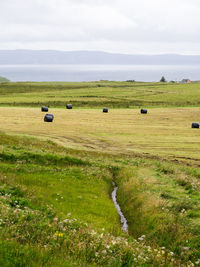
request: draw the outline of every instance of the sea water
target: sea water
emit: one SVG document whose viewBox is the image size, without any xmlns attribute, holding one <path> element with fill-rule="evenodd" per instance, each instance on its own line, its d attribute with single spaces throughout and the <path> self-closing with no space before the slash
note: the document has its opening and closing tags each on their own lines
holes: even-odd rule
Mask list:
<svg viewBox="0 0 200 267">
<path fill-rule="evenodd" d="M 138 81 L 151 82 L 160 80 L 161 76 L 163 76 L 169 81 L 173 80 L 175 81 L 179 81 L 183 79 L 200 80 L 200 65 L 131 65 L 72 65 L 74 64 L 66 65 L 67 64 L 59 65 L 54 64 L 50 65 L 0 65 L 0 75 L 5 77 L 12 81 L 70 81 L 74 82 L 87 81 L 97 81 L 101 80 L 118 81 L 134 80 Z"/>
</svg>

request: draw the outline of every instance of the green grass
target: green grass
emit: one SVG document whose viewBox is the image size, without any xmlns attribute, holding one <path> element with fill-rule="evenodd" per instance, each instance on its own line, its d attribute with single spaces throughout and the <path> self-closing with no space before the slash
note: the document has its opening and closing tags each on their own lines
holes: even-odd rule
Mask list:
<svg viewBox="0 0 200 267">
<path fill-rule="evenodd" d="M 76 107 L 88 107 L 92 108 L 106 106 L 114 108 L 132 108 L 144 106 L 149 107 L 158 107 L 199 106 L 200 104 L 199 98 L 200 96 L 200 84 L 198 83 L 185 84 L 155 83 L 145 83 L 117 82 L 113 82 L 67 83 L 58 82 L 58 83 L 51 82 L 47 83 L 35 83 L 31 82 L 27 83 L 8 83 L 0 84 L 0 105 L 5 106 L 11 105 L 14 106 L 36 106 L 47 105 L 53 107 L 65 107 L 66 104 L 70 102 Z"/>
<path fill-rule="evenodd" d="M 4 266 L 181 266 L 194 266 L 192 262 L 198 266 L 200 255 L 199 251 L 200 201 L 199 136 L 198 129 L 191 129 L 191 121 L 199 121 L 199 107 L 200 83 L 185 84 L 138 83 L 118 82 L 92 82 L 90 83 L 8 83 L 0 84 L 0 120 L 2 132 L 0 138 L 0 264 Z M 129 236 L 122 232 L 119 217 L 111 199 L 112 185 L 113 180 L 118 185 L 117 199 L 128 221 Z M 42 122 L 44 114 L 38 108 L 42 105 L 51 105 L 50 110 L 55 116 L 55 121 L 51 124 Z M 148 106 L 148 114 L 143 117 L 135 107 Z M 108 114 L 103 114 L 100 109 L 103 105 L 117 109 L 110 109 Z M 69 101 L 75 106 L 75 110 L 63 110 Z"/>
<path fill-rule="evenodd" d="M 120 171 L 118 175 L 117 182 L 119 186 L 119 194 L 118 196 L 124 212 L 128 220 L 130 233 L 136 238 L 145 234 L 147 239 L 151 244 L 155 242 L 161 246 L 167 247 L 181 255 L 181 247 L 189 247 L 191 257 L 199 256 L 198 247 L 199 249 L 199 242 L 196 238 L 199 234 L 198 226 L 200 221 L 200 207 L 199 203 L 200 199 L 199 180 L 199 168 L 198 173 L 191 175 L 193 168 L 150 160 L 144 160 L 137 165 L 130 161 L 129 168 L 125 168 Z"/>
<path fill-rule="evenodd" d="M 117 213 L 110 198 L 110 194 L 112 189 L 112 174 L 103 167 L 93 166 L 89 162 L 66 155 L 55 155 L 54 150 L 42 152 L 37 149 L 37 152 L 27 152 L 25 147 L 6 147 L 5 139 L 0 141 L 4 144 L 2 152 L 0 152 L 1 166 L 1 174 L 6 176 L 10 185 L 19 184 L 26 187 L 35 192 L 35 203 L 45 202 L 49 205 L 51 205 L 56 209 L 59 216 L 63 217 L 70 213 L 77 218 L 95 226 L 95 228 L 101 229 L 103 227 L 111 232 L 115 230 L 120 231 L 120 226 Z"/>
<path fill-rule="evenodd" d="M 0 82 L 2 83 L 6 83 L 10 81 L 7 79 L 7 78 L 0 76 Z"/>
<path fill-rule="evenodd" d="M 119 218 L 110 197 L 112 189 L 112 181 L 117 179 L 120 166 L 116 166 L 115 159 L 109 157 L 102 162 L 97 153 L 95 158 L 88 154 L 89 159 L 82 160 L 74 155 L 80 152 L 69 150 L 52 143 L 21 137 L 8 136 L 1 134 L 0 192 L 0 212 L 1 216 L 0 223 L 0 262 L 7 266 L 55 266 L 131 266 L 136 263 L 144 267 L 147 263 L 156 266 L 167 264 L 167 266 L 178 265 L 181 260 L 170 255 L 170 251 L 159 248 L 156 243 L 151 247 L 128 236 L 121 231 Z M 189 262 L 188 257 L 184 262 Z M 64 154 L 68 154 L 67 160 Z M 41 152 L 41 148 L 46 150 Z"/>
</svg>

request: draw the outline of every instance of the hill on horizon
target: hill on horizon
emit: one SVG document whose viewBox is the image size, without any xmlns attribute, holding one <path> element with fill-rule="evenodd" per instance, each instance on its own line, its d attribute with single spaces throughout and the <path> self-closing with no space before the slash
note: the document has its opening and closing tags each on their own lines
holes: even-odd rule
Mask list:
<svg viewBox="0 0 200 267">
<path fill-rule="evenodd" d="M 4 77 L 0 76 L 0 83 L 3 82 L 9 82 L 10 80 Z"/>
<path fill-rule="evenodd" d="M 200 65 L 200 55 L 183 55 L 173 54 L 151 55 L 131 55 L 125 54 L 111 53 L 99 51 L 67 51 L 45 50 L 0 50 L 0 65 L 15 64 L 98 64 L 137 65 Z"/>
</svg>

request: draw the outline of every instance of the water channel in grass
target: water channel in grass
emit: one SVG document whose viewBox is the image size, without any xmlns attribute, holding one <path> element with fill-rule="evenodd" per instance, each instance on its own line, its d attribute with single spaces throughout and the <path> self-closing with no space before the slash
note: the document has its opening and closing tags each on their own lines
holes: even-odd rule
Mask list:
<svg viewBox="0 0 200 267">
<path fill-rule="evenodd" d="M 118 187 L 116 186 L 114 182 L 113 183 L 114 189 L 112 193 L 112 199 L 119 215 L 120 215 L 121 222 L 122 226 L 122 230 L 126 232 L 127 234 L 128 232 L 128 224 L 126 219 L 122 212 L 120 207 L 118 203 L 117 204 L 116 194 L 117 196 L 117 191 Z"/>
</svg>

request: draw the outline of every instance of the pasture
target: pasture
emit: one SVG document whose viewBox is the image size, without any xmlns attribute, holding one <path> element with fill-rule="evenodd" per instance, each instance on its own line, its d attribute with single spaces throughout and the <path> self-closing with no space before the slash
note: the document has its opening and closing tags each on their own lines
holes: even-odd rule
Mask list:
<svg viewBox="0 0 200 267">
<path fill-rule="evenodd" d="M 0 105 L 3 106 L 39 106 L 46 105 L 52 107 L 62 107 L 69 103 L 73 104 L 76 107 L 96 108 L 97 107 L 108 106 L 108 108 L 126 108 L 147 107 L 167 107 L 200 106 L 200 83 L 183 84 L 151 83 L 125 82 L 110 82 L 100 81 L 102 82 L 64 83 L 60 82 L 52 83 L 35 83 L 31 82 L 23 83 L 0 83 Z"/>
<path fill-rule="evenodd" d="M 199 244 L 200 204 L 200 171 L 199 167 L 200 151 L 199 129 L 191 129 L 192 122 L 200 122 L 200 110 L 199 106 L 200 84 L 175 84 L 108 82 L 104 81 L 87 83 L 6 83 L 0 84 L 0 123 L 1 127 L 0 142 L 0 210 L 1 214 L 0 231 L 0 263 L 6 266 L 42 266 L 46 265 L 69 266 L 179 266 L 183 264 L 191 266 L 200 264 Z M 128 222 L 129 235 L 122 232 L 119 217 L 111 199 L 111 193 L 113 189 L 113 181 L 118 186 L 117 199 Z M 49 113 L 54 115 L 54 122 L 44 122 L 45 113 L 40 111 L 42 105 L 49 106 Z M 149 109 L 147 114 L 140 114 L 140 106 Z M 108 113 L 101 112 L 104 105 L 110 109 Z M 68 103 L 73 103 L 73 109 L 65 109 Z"/>
</svg>

